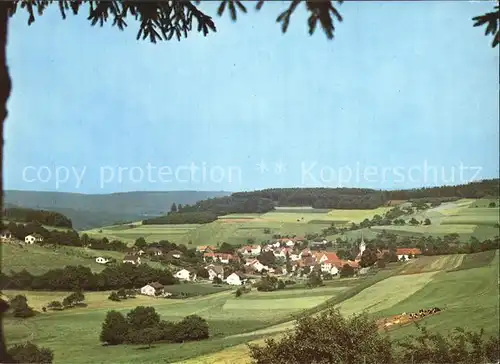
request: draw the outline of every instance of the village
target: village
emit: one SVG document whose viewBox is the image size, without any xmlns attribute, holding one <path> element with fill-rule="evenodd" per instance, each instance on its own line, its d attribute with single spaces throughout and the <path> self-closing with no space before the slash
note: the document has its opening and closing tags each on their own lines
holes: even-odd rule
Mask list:
<svg viewBox="0 0 500 364">
<path fill-rule="evenodd" d="M 314 250 L 319 244 L 311 244 L 312 248 L 304 247 L 304 240 L 300 238 L 281 238 L 270 244 L 256 245 L 246 245 L 236 249 L 233 254 L 220 252 L 216 246 L 197 246 L 196 251 L 203 264 L 198 270 L 190 264 L 179 268 L 173 275 L 182 283 L 201 282 L 234 286 L 252 285 L 264 277 L 273 277 L 287 279 L 307 280 L 314 272 L 322 279 L 341 278 L 343 271 L 345 277 L 361 276 L 370 272 L 371 266 L 362 267 L 361 260 L 366 247 L 366 242 L 362 239 L 359 245 L 359 252 L 354 260 L 344 260 L 339 258 L 335 252 L 323 250 Z M 151 257 L 172 259 L 182 263 L 183 253 L 179 250 L 172 250 L 167 252 L 156 246 L 151 246 L 147 248 L 136 250 L 124 256 L 122 263 L 137 265 L 144 263 L 141 257 Z M 166 287 L 157 282 L 152 282 L 139 290 L 142 295 L 169 297 L 170 293 L 165 291 Z M 397 248 L 395 252 L 398 261 L 407 261 L 419 256 L 423 253 L 417 248 Z M 382 260 L 389 254 L 389 250 L 377 250 L 377 260 Z M 99 256 L 95 261 L 102 264 L 106 264 L 111 260 Z"/>
</svg>

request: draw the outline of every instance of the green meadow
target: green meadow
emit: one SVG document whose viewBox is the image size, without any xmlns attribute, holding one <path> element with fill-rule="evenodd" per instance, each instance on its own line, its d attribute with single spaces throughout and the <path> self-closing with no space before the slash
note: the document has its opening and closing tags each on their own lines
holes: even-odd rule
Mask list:
<svg viewBox="0 0 500 364">
<path fill-rule="evenodd" d="M 437 307 L 443 309 L 439 314 L 425 318 L 419 322 L 432 330 L 445 333 L 457 327 L 473 330 L 484 329 L 487 335 L 498 334 L 500 314 L 498 306 L 499 287 L 498 282 L 499 257 L 497 250 L 463 256 L 427 257 L 432 259 L 420 260 L 421 258 L 405 264 L 399 275 L 391 276 L 368 287 L 336 305 L 346 315 L 366 311 L 375 318 L 383 318 L 407 312 L 416 312 L 421 309 Z M 192 364 L 251 363 L 246 344 L 240 344 L 215 353 L 197 357 L 181 363 Z M 278 337 L 288 330 L 293 329 L 293 322 L 288 322 L 238 336 L 246 336 L 251 343 L 262 344 L 265 337 Z M 392 328 L 388 334 L 395 339 L 417 333 L 415 324 Z M 414 264 L 414 274 L 408 274 L 408 269 Z"/>
<path fill-rule="evenodd" d="M 292 286 L 284 290 L 272 292 L 259 292 L 255 290 L 236 298 L 233 288 L 214 287 L 209 284 L 186 284 L 171 286 L 166 290 L 185 289 L 189 286 L 193 291 L 200 290 L 200 296 L 181 300 L 140 297 L 119 302 L 107 301 L 108 292 L 86 292 L 87 307 L 70 309 L 65 311 L 41 313 L 31 319 L 6 318 L 5 327 L 9 344 L 30 340 L 38 344 L 52 348 L 55 353 L 55 363 L 87 363 L 109 361 L 111 357 L 113 363 L 146 362 L 220 363 L 227 358 L 241 358 L 243 364 L 248 356 L 244 343 L 284 332 L 293 327 L 293 316 L 306 310 L 312 313 L 325 308 L 324 303 L 328 300 L 346 314 L 367 311 L 376 318 L 437 306 L 444 310 L 438 316 L 426 318 L 422 322 L 437 330 L 446 331 L 456 326 L 463 326 L 470 329 L 482 328 L 491 333 L 498 329 L 498 251 L 467 255 L 424 257 L 402 264 L 397 264 L 367 278 L 327 281 L 325 286 L 314 289 Z M 139 305 L 154 306 L 163 319 L 175 321 L 189 314 L 197 314 L 208 320 L 212 338 L 201 342 L 180 344 L 157 344 L 149 350 L 133 345 L 124 345 L 113 347 L 102 346 L 98 339 L 101 326 L 107 311 L 114 309 L 124 313 Z M 39 310 L 51 300 L 63 298 L 68 292 L 22 292 L 5 290 L 4 295 L 11 296 L 20 293 L 26 294 L 30 305 Z M 392 329 L 389 333 L 395 337 L 415 332 L 414 325 Z"/>
<path fill-rule="evenodd" d="M 61 268 L 68 265 L 81 265 L 89 268 L 95 272 L 101 272 L 106 266 L 95 262 L 95 258 L 101 256 L 105 256 L 113 258 L 120 262 L 123 259 L 124 253 L 112 251 L 103 251 L 64 246 L 56 247 L 45 247 L 34 245 L 27 245 L 21 246 L 17 244 L 8 243 L 4 243 L 1 250 L 2 266 L 2 272 L 5 273 L 12 271 L 18 272 L 24 269 L 35 275 L 42 274 L 49 270 L 57 268 Z M 144 259 L 145 263 L 156 268 L 162 268 L 162 264 Z"/>
<path fill-rule="evenodd" d="M 52 348 L 55 353 L 55 363 L 81 363 L 106 362 L 112 358 L 112 363 L 147 362 L 169 362 L 178 361 L 221 350 L 225 347 L 248 341 L 248 335 L 238 335 L 267 327 L 281 320 L 290 318 L 294 314 L 323 302 L 340 291 L 339 287 L 323 288 L 320 295 L 304 296 L 302 290 L 290 291 L 284 290 L 282 298 L 262 299 L 256 298 L 261 292 L 252 292 L 237 299 L 234 295 L 234 289 L 194 298 L 180 300 L 155 298 L 140 296 L 120 302 L 114 302 L 107 299 L 109 292 L 86 292 L 86 302 L 89 307 L 69 309 L 65 311 L 41 313 L 33 318 L 23 320 L 9 317 L 5 320 L 5 330 L 7 334 L 7 340 L 10 345 L 27 340 Z M 97 338 L 107 311 L 114 309 L 124 313 L 139 305 L 155 307 L 162 319 L 175 321 L 180 320 L 186 315 L 197 314 L 208 320 L 211 332 L 211 338 L 203 342 L 179 344 L 158 344 L 149 350 L 144 350 L 134 345 L 123 345 L 115 347 L 103 347 Z M 69 292 L 25 292 L 8 290 L 3 293 L 10 297 L 20 293 L 25 294 L 30 305 L 39 310 L 50 301 L 62 299 Z M 189 284 L 167 287 L 167 291 L 186 288 Z M 194 290 L 202 285 L 193 285 Z M 259 336 L 250 334 L 250 338 Z"/>
</svg>

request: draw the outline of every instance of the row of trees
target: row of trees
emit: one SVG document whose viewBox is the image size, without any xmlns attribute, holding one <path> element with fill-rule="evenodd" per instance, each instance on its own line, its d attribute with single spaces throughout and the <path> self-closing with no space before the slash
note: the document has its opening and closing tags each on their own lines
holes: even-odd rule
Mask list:
<svg viewBox="0 0 500 364">
<path fill-rule="evenodd" d="M 201 211 L 199 212 L 172 212 L 164 216 L 148 219 L 143 220 L 142 223 L 145 225 L 153 225 L 176 224 L 203 224 L 212 222 L 217 220 L 218 216 L 216 213 L 209 211 Z"/>
<path fill-rule="evenodd" d="M 453 200 L 459 198 L 478 198 L 500 195 L 498 178 L 456 186 L 447 186 L 407 190 L 383 191 L 355 188 L 286 188 L 268 189 L 256 191 L 234 193 L 230 196 L 210 199 L 199 202 L 193 205 L 171 207 L 171 220 L 179 213 L 191 213 L 210 212 L 218 216 L 233 213 L 262 213 L 272 210 L 276 206 L 311 206 L 315 208 L 362 209 L 369 209 L 383 206 L 393 200 L 411 200 L 415 208 L 420 209 L 425 208 L 427 204 L 438 206 L 441 202 Z M 181 219 L 180 215 L 174 219 Z"/>
<path fill-rule="evenodd" d="M 37 222 L 41 224 L 58 227 L 72 228 L 72 223 L 71 219 L 60 213 L 52 211 L 38 210 L 26 208 L 16 207 L 9 207 L 4 209 L 3 213 L 4 219 L 11 221 L 27 223 L 32 222 Z"/>
<path fill-rule="evenodd" d="M 124 300 L 130 298 L 135 298 L 136 296 L 136 291 L 133 289 L 126 289 L 122 288 L 117 291 L 113 291 L 108 297 L 109 300 L 115 301 L 119 301 Z"/>
<path fill-rule="evenodd" d="M 85 296 L 83 292 L 78 290 L 78 291 L 72 293 L 66 297 L 61 301 L 57 301 L 55 300 L 48 303 L 47 307 L 43 308 L 44 312 L 46 309 L 57 310 L 62 310 L 71 308 L 79 306 L 87 306 L 84 302 Z"/>
<path fill-rule="evenodd" d="M 197 315 L 188 315 L 178 322 L 163 321 L 153 307 L 139 306 L 132 310 L 125 316 L 120 312 L 112 310 L 108 312 L 102 325 L 102 329 L 99 337 L 100 341 L 109 345 L 130 344 L 139 344 L 151 346 L 152 343 L 159 342 L 168 342 L 177 343 L 207 339 L 209 336 L 209 326 L 206 320 Z"/>
<path fill-rule="evenodd" d="M 63 268 L 50 270 L 43 274 L 37 276 L 29 273 L 26 269 L 19 272 L 12 272 L 8 275 L 0 273 L 0 283 L 3 287 L 11 289 L 34 290 L 67 291 L 75 291 L 79 290 L 92 291 L 100 291 L 124 288 L 129 289 L 141 287 L 151 282 L 157 281 L 164 285 L 172 285 L 178 282 L 169 270 L 153 268 L 147 265 L 118 264 L 118 265 L 107 267 L 101 272 L 97 273 L 93 273 L 90 268 L 82 266 L 67 266 Z"/>
</svg>

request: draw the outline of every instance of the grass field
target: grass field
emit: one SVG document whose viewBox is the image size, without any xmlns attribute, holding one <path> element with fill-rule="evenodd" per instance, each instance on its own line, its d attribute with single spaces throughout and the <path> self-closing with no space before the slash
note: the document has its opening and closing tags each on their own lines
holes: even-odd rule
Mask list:
<svg viewBox="0 0 500 364">
<path fill-rule="evenodd" d="M 364 210 L 348 210 L 336 209 L 332 210 L 327 214 L 334 220 L 344 220 L 348 222 L 353 222 L 358 223 L 366 219 L 370 219 L 374 216 L 378 214 L 378 215 L 382 216 L 392 208 L 389 207 L 380 207 L 376 209 Z"/>
<path fill-rule="evenodd" d="M 141 296 L 116 303 L 106 299 L 110 292 L 96 292 L 86 293 L 86 301 L 89 307 L 72 309 L 66 311 L 44 313 L 26 320 L 20 320 L 9 317 L 5 321 L 5 329 L 9 344 L 27 340 L 52 348 L 55 352 L 55 363 L 69 362 L 74 363 L 107 362 L 111 356 L 114 363 L 145 362 L 171 362 L 181 360 L 219 350 L 232 345 L 245 342 L 258 335 L 238 336 L 238 334 L 266 327 L 303 309 L 320 303 L 340 291 L 338 287 L 322 288 L 321 295 L 305 296 L 302 290 L 284 290 L 281 298 L 271 299 L 253 297 L 261 293 L 253 292 L 235 299 L 233 292 L 221 292 L 202 297 L 180 300 L 157 299 Z M 176 321 L 189 314 L 197 314 L 207 319 L 211 329 L 211 339 L 203 342 L 180 344 L 161 344 L 149 350 L 138 350 L 137 346 L 103 347 L 98 340 L 101 325 L 107 311 L 113 309 L 125 312 L 139 305 L 153 306 L 163 319 Z M 29 304 L 38 310 L 50 301 L 62 299 L 68 292 L 36 292 L 4 291 L 7 296 L 23 293 L 27 296 Z M 169 291 L 175 288 L 184 289 L 187 285 L 168 286 Z"/>
<path fill-rule="evenodd" d="M 223 242 L 234 244 L 247 244 L 249 239 L 259 242 L 270 240 L 274 234 L 303 236 L 320 232 L 333 223 L 339 226 L 353 222 L 358 223 L 366 219 L 370 219 L 377 214 L 383 216 L 392 207 L 382 207 L 370 210 L 327 210 L 302 207 L 293 208 L 284 207 L 262 214 L 251 213 L 245 214 L 232 214 L 221 216 L 218 220 L 208 224 L 164 225 L 153 225 L 129 224 L 112 226 L 86 231 L 89 236 L 99 238 L 106 237 L 110 240 L 118 239 L 132 245 L 138 237 L 143 237 L 149 242 L 168 240 L 175 243 L 194 246 L 203 245 L 213 245 Z M 361 233 L 367 238 L 372 238 L 383 229 L 404 236 L 419 236 L 423 235 L 442 236 L 452 233 L 458 233 L 462 240 L 467 240 L 472 236 L 482 239 L 492 238 L 499 233 L 494 226 L 499 220 L 499 208 L 487 208 L 490 200 L 461 199 L 453 202 L 444 203 L 438 207 L 419 212 L 405 217 L 406 221 L 414 217 L 421 222 L 427 218 L 433 223 L 429 226 L 380 226 L 367 229 L 346 232 L 343 237 L 352 240 L 360 237 Z M 339 234 L 326 237 L 333 240 L 340 236 Z M 476 204 L 480 207 L 472 208 Z"/>
<path fill-rule="evenodd" d="M 95 262 L 95 258 L 102 255 L 114 258 L 119 262 L 123 259 L 124 253 L 112 251 L 103 251 L 63 246 L 57 248 L 43 247 L 35 245 L 25 246 L 22 247 L 16 244 L 6 243 L 2 245 L 1 255 L 2 261 L 2 272 L 9 273 L 11 270 L 17 272 L 25 269 L 33 274 L 38 275 L 55 268 L 61 268 L 67 265 L 81 265 L 89 268 L 95 272 L 101 272 L 106 266 Z M 162 264 L 144 259 L 145 263 L 156 268 L 163 268 Z"/>
<path fill-rule="evenodd" d="M 91 268 L 93 271 L 98 272 L 105 268 L 104 266 L 95 262 L 95 258 L 87 257 L 77 254 L 70 249 L 59 249 L 55 251 L 52 249 L 35 246 L 28 246 L 22 247 L 12 244 L 2 244 L 2 272 L 7 273 L 12 270 L 17 272 L 25 269 L 34 274 L 40 274 L 52 269 L 59 267 L 63 267 L 67 265 L 82 265 Z"/>
<path fill-rule="evenodd" d="M 405 312 L 415 312 L 422 308 L 439 307 L 444 310 L 438 315 L 429 317 L 421 322 L 432 330 L 446 332 L 458 326 L 471 330 L 478 330 L 484 327 L 486 334 L 495 334 L 499 331 L 498 286 L 498 276 L 499 262 L 498 251 L 494 251 L 462 256 L 457 258 L 417 260 L 420 272 L 412 275 L 402 275 L 390 277 L 367 288 L 356 295 L 341 302 L 338 306 L 345 315 L 366 310 L 376 318 L 386 317 Z M 185 364 L 197 364 L 250 363 L 247 345 L 241 344 L 212 354 L 206 355 L 181 362 Z M 415 325 L 407 325 L 390 331 L 390 336 L 396 339 L 409 334 L 416 334 Z M 286 323 L 266 329 L 269 336 L 279 336 L 279 333 L 292 328 L 294 324 Z M 256 339 L 248 336 L 249 343 L 262 344 L 263 338 Z M 460 260 L 459 271 L 450 270 L 457 265 Z M 266 330 L 259 330 L 254 333 L 266 333 Z M 408 268 L 415 263 L 407 263 Z M 444 270 L 434 271 L 439 267 Z"/>
<path fill-rule="evenodd" d="M 453 255 L 431 256 L 423 256 L 417 259 L 410 261 L 402 271 L 401 274 L 405 275 L 410 274 L 418 274 L 426 272 L 446 271 L 456 269 L 461 266 L 463 261 L 466 256 L 465 254 L 455 254 Z"/>
</svg>

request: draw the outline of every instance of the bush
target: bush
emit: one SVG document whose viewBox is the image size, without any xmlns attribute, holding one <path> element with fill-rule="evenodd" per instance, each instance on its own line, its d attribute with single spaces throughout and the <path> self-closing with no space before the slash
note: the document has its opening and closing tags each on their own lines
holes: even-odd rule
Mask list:
<svg viewBox="0 0 500 364">
<path fill-rule="evenodd" d="M 35 315 L 35 311 L 30 307 L 28 306 L 27 299 L 24 295 L 16 295 L 10 302 L 14 318 L 15 317 L 26 318 L 31 317 Z"/>
<path fill-rule="evenodd" d="M 279 280 L 278 282 L 277 289 L 280 290 L 285 288 L 286 286 L 284 282 L 282 281 L 284 280 Z"/>
<path fill-rule="evenodd" d="M 46 306 L 50 309 L 55 310 L 63 310 L 63 306 L 61 302 L 59 301 L 52 301 Z"/>
<path fill-rule="evenodd" d="M 30 342 L 26 342 L 28 343 L 19 344 L 12 347 L 8 349 L 8 353 L 17 363 L 23 363 L 52 364 L 54 355 L 51 349 L 40 347 Z"/>
<path fill-rule="evenodd" d="M 108 297 L 109 300 L 116 301 L 120 301 L 120 297 L 118 296 L 117 292 L 111 292 L 111 293 Z"/>
<path fill-rule="evenodd" d="M 235 293 L 235 297 L 239 297 L 243 294 L 242 293 L 241 289 L 238 288 Z"/>
</svg>

